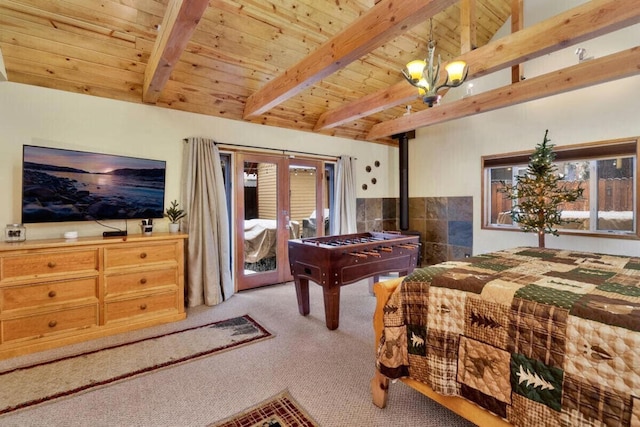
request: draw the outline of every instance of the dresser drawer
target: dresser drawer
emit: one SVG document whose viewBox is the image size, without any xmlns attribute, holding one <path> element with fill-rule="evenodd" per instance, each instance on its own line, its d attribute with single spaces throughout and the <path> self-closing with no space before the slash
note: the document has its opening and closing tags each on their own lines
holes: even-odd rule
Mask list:
<svg viewBox="0 0 640 427">
<path fill-rule="evenodd" d="M 101 236 L 88 236 L 75 239 L 54 239 L 28 240 L 16 244 L 0 242 L 0 360 L 96 338 L 184 319 L 186 315 L 184 304 L 184 234 L 158 232 L 150 236 L 134 235 L 119 239 L 106 239 Z"/>
<path fill-rule="evenodd" d="M 42 283 L 37 285 L 25 286 L 20 286 L 0 288 L 0 312 L 17 309 L 44 307 L 54 304 L 89 298 L 98 298 L 98 277 L 91 277 L 89 278 Z"/>
<path fill-rule="evenodd" d="M 142 297 L 122 300 L 110 301 L 106 302 L 105 317 L 105 324 L 122 319 L 133 318 L 137 316 L 142 316 L 153 315 L 160 312 L 172 310 L 178 313 L 177 304 L 176 292 L 167 292 L 158 294 L 148 295 Z"/>
<path fill-rule="evenodd" d="M 111 247 L 105 248 L 104 256 L 106 269 L 131 266 L 138 266 L 164 262 L 171 262 L 176 263 L 177 255 L 177 248 L 175 243 L 138 246 L 131 247 L 127 246 L 112 248 Z"/>
<path fill-rule="evenodd" d="M 97 273 L 99 268 L 98 253 L 97 249 L 86 249 L 88 250 L 45 252 L 40 252 L 28 254 L 14 255 L 3 256 L 0 260 L 1 264 L 0 269 L 0 280 L 4 281 L 8 279 L 25 279 L 43 277 L 84 271 Z"/>
<path fill-rule="evenodd" d="M 20 339 L 41 337 L 59 332 L 91 327 L 98 325 L 98 304 L 91 305 L 24 317 L 9 319 L 2 321 L 2 338 L 3 342 L 7 342 Z"/>
<path fill-rule="evenodd" d="M 116 295 L 134 292 L 143 291 L 151 288 L 163 286 L 177 286 L 178 276 L 178 271 L 176 267 L 157 269 L 145 271 L 138 271 L 122 274 L 113 274 L 105 276 L 105 296 L 108 297 Z"/>
</svg>

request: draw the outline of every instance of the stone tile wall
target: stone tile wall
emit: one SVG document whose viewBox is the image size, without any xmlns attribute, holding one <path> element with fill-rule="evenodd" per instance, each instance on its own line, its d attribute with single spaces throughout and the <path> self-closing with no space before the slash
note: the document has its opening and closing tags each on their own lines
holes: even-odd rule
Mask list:
<svg viewBox="0 0 640 427">
<path fill-rule="evenodd" d="M 409 229 L 421 233 L 422 265 L 430 265 L 449 260 L 463 258 L 471 254 L 473 245 L 473 230 L 472 223 L 473 202 L 472 197 L 422 197 L 409 199 Z M 357 202 L 357 222 L 358 232 L 393 230 L 399 230 L 399 198 L 371 198 L 365 199 L 359 198 Z"/>
</svg>

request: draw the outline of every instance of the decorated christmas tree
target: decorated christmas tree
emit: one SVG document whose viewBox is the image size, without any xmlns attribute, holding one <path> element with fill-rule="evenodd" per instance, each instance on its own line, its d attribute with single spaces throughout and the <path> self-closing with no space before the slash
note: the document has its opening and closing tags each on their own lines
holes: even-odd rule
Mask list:
<svg viewBox="0 0 640 427">
<path fill-rule="evenodd" d="M 579 187 L 574 189 L 569 188 L 557 171 L 557 166 L 553 163 L 556 157 L 553 151 L 554 146 L 547 137 L 548 131 L 547 129 L 542 143 L 537 145 L 535 150 L 530 159 L 525 175 L 517 176 L 515 184 L 503 182 L 503 186 L 500 191 L 509 199 L 514 202 L 511 212 L 512 220 L 519 225 L 523 232 L 537 232 L 539 247 L 545 247 L 545 234 L 559 235 L 554 226 L 569 222 L 561 219 L 561 204 L 569 202 L 573 202 L 582 197 L 583 189 Z"/>
</svg>

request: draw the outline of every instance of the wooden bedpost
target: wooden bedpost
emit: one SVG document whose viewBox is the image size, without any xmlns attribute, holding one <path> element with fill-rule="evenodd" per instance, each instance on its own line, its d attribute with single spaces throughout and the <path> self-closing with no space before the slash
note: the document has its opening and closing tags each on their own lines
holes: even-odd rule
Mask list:
<svg viewBox="0 0 640 427">
<path fill-rule="evenodd" d="M 389 379 L 376 370 L 374 376 L 371 381 L 371 388 L 373 403 L 380 408 L 385 408 L 388 400 L 388 391 Z"/>
<path fill-rule="evenodd" d="M 373 318 L 374 336 L 374 351 L 377 351 L 384 328 L 383 310 L 386 303 L 393 292 L 402 281 L 404 277 L 399 278 L 373 284 L 373 291 L 376 297 L 377 301 L 376 307 Z M 387 404 L 388 396 L 389 379 L 383 375 L 376 369 L 375 374 L 371 381 L 371 388 L 373 403 L 380 408 L 384 408 Z"/>
</svg>

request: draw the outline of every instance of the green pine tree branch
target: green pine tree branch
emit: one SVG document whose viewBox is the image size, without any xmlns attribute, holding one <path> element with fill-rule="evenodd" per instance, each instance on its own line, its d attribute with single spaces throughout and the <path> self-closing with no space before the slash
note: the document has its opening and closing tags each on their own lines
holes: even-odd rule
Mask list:
<svg viewBox="0 0 640 427">
<path fill-rule="evenodd" d="M 560 206 L 565 203 L 573 202 L 582 197 L 583 189 L 579 185 L 577 189 L 569 188 L 559 175 L 554 161 L 556 156 L 553 150 L 553 146 L 548 138 L 548 130 L 546 130 L 542 143 L 538 144 L 530 159 L 525 175 L 517 176 L 515 184 L 502 181 L 502 186 L 498 191 L 504 194 L 504 197 L 513 201 L 511 216 L 512 220 L 519 225 L 522 231 L 558 235 L 556 226 L 567 223 L 572 221 L 563 220 L 561 216 L 562 210 Z"/>
</svg>

